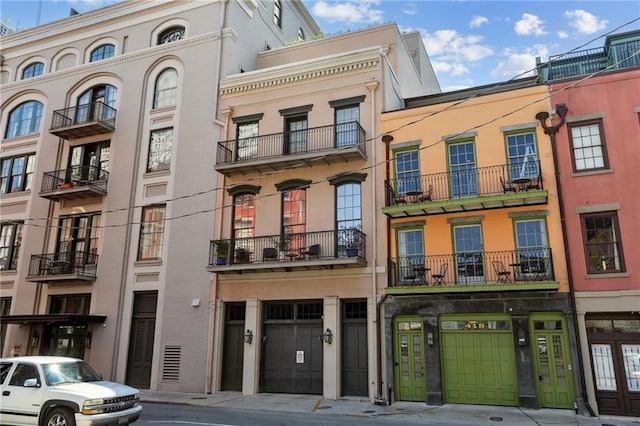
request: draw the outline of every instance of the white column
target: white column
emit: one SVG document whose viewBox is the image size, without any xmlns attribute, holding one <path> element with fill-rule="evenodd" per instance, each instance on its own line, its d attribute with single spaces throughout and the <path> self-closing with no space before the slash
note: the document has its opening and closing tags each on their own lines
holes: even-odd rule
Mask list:
<svg viewBox="0 0 640 426">
<path fill-rule="evenodd" d="M 341 346 L 341 331 L 339 328 L 340 323 L 339 319 L 340 311 L 339 307 L 340 301 L 337 296 L 326 296 L 324 299 L 323 316 L 324 314 L 323 329 L 323 333 L 330 329 L 333 335 L 332 344 L 322 342 L 323 348 L 323 397 L 330 399 L 338 400 L 340 385 L 340 370 L 339 357 Z"/>
</svg>

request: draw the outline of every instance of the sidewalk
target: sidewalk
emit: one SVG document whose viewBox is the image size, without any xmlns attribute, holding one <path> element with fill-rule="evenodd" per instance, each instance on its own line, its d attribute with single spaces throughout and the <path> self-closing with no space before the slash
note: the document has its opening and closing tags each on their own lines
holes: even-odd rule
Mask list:
<svg viewBox="0 0 640 426">
<path fill-rule="evenodd" d="M 244 397 L 240 392 L 223 392 L 214 394 L 172 393 L 141 390 L 141 399 L 142 403 L 168 403 L 210 407 L 220 407 L 240 409 L 276 411 L 374 417 L 379 416 L 417 416 L 433 421 L 441 420 L 443 423 L 455 421 L 478 425 L 559 425 L 568 426 L 572 425 L 585 426 L 640 426 L 640 418 L 618 417 L 606 417 L 596 418 L 577 415 L 571 410 L 549 409 L 531 410 L 514 407 L 503 407 L 472 405 L 448 404 L 440 406 L 430 406 L 423 403 L 411 402 L 397 402 L 390 406 L 376 405 L 365 399 L 353 398 L 343 398 L 336 400 L 325 399 L 321 396 L 289 394 L 271 394 L 263 393 Z"/>
</svg>

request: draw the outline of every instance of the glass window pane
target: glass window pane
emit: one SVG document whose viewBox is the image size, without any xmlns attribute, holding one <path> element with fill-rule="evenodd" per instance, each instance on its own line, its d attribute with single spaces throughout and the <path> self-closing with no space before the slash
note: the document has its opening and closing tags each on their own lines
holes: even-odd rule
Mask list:
<svg viewBox="0 0 640 426">
<path fill-rule="evenodd" d="M 640 391 L 640 345 L 630 344 L 622 344 L 621 346 L 623 358 L 626 381 L 628 390 L 634 392 Z"/>
<path fill-rule="evenodd" d="M 616 377 L 613 364 L 613 360 L 611 346 L 608 344 L 592 344 L 591 347 L 592 358 L 597 390 L 606 390 L 615 391 L 617 390 Z"/>
<path fill-rule="evenodd" d="M 171 158 L 172 143 L 173 129 L 164 129 L 160 130 L 155 130 L 151 132 L 147 172 L 151 172 L 163 170 L 167 170 L 170 168 Z"/>
</svg>

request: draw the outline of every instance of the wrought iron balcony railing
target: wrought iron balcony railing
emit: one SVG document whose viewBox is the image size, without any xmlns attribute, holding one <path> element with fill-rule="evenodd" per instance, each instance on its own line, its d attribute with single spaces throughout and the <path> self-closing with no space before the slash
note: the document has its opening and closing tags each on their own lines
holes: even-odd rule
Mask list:
<svg viewBox="0 0 640 426">
<path fill-rule="evenodd" d="M 640 55 L 637 54 L 640 50 L 640 40 L 634 40 L 623 43 L 619 43 L 600 48 L 595 48 L 572 52 L 561 55 L 550 56 L 548 64 L 548 80 L 553 80 L 573 77 L 585 75 L 604 70 L 608 67 L 614 69 L 618 69 L 636 67 L 640 66 Z"/>
<path fill-rule="evenodd" d="M 532 282 L 555 281 L 551 255 L 551 248 L 543 247 L 509 251 L 487 252 L 471 252 L 452 254 L 417 256 L 406 256 L 389 259 L 389 287 L 431 287 L 477 285 L 492 284 L 503 285 Z"/>
<path fill-rule="evenodd" d="M 385 185 L 385 206 L 390 206 L 469 198 L 507 193 L 521 193 L 527 191 L 544 189 L 540 165 L 538 160 L 529 160 L 510 164 L 476 168 L 477 167 L 462 167 L 452 171 L 425 175 L 386 180 Z"/>
<path fill-rule="evenodd" d="M 366 251 L 366 235 L 356 228 L 338 230 L 311 232 L 292 234 L 259 236 L 261 237 L 214 240 L 210 242 L 209 268 L 221 271 L 240 265 L 252 265 L 272 269 L 279 265 L 286 265 L 290 267 L 303 266 L 307 263 L 321 263 L 330 264 L 337 259 L 345 259 L 364 260 Z"/>
<path fill-rule="evenodd" d="M 100 101 L 76 106 L 54 111 L 50 131 L 54 135 L 67 139 L 72 139 L 89 136 L 113 132 L 115 129 L 116 109 Z"/>
<path fill-rule="evenodd" d="M 355 150 L 363 157 L 366 153 L 365 147 L 366 133 L 358 122 L 345 123 L 271 134 L 218 142 L 216 166 L 238 163 L 246 163 L 258 160 L 279 159 L 284 156 L 298 156 L 309 153 L 319 153 L 327 151 L 350 151 Z"/>
<path fill-rule="evenodd" d="M 98 255 L 86 252 L 58 252 L 60 253 L 40 254 L 31 255 L 27 281 L 50 281 L 73 280 L 96 280 L 97 274 Z"/>
<path fill-rule="evenodd" d="M 46 198 L 80 198 L 90 196 L 103 195 L 107 193 L 107 188 L 109 172 L 98 167 L 97 166 L 74 166 L 66 169 L 48 172 L 44 172 L 40 195 Z"/>
</svg>

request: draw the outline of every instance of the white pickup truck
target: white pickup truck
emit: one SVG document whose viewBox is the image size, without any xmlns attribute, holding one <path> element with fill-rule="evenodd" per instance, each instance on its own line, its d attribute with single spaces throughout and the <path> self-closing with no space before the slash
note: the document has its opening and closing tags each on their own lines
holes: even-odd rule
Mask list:
<svg viewBox="0 0 640 426">
<path fill-rule="evenodd" d="M 36 356 L 0 358 L 0 380 L 1 386 L 0 409 L 0 425 L 74 426 L 113 425 L 126 425 L 134 422 L 139 418 L 142 408 L 139 402 L 139 393 L 137 389 L 122 384 L 106 381 L 83 360 L 63 357 Z"/>
</svg>

